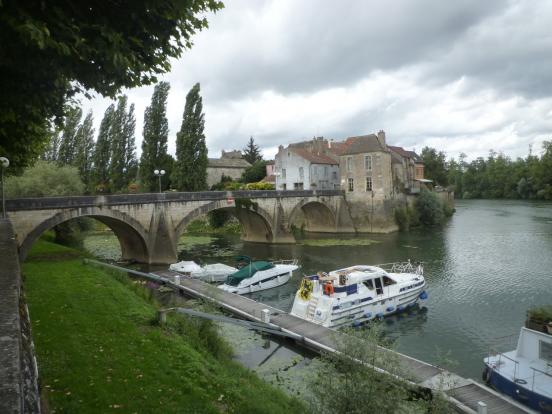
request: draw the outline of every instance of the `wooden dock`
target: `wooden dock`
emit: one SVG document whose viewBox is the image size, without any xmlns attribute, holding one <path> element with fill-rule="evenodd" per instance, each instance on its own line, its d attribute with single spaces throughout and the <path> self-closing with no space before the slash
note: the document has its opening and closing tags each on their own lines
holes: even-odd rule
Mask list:
<svg viewBox="0 0 552 414">
<path fill-rule="evenodd" d="M 336 331 L 302 319 L 276 308 L 253 300 L 243 296 L 222 291 L 214 286 L 196 279 L 192 279 L 171 271 L 157 271 L 152 273 L 166 283 L 192 297 L 213 301 L 222 308 L 245 319 L 255 321 L 262 322 L 262 311 L 267 308 L 270 312 L 270 323 L 276 327 L 296 337 L 299 344 L 319 352 L 324 351 L 335 352 L 336 335 L 340 335 Z M 391 352 L 395 358 L 399 358 L 399 364 L 410 376 L 409 380 L 417 385 L 431 389 L 444 391 L 459 412 L 472 413 L 478 413 L 478 403 L 482 402 L 486 404 L 488 414 L 536 413 L 534 411 L 504 396 L 485 386 L 470 379 L 466 379 L 435 366 L 400 353 L 380 347 L 382 353 Z M 179 283 L 175 283 L 175 276 L 179 276 Z"/>
</svg>

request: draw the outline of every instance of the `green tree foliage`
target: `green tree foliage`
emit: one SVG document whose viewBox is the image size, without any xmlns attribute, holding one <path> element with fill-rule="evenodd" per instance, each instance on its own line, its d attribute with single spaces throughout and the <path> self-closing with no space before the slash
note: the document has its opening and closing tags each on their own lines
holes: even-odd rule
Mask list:
<svg viewBox="0 0 552 414">
<path fill-rule="evenodd" d="M 26 166 L 44 152 L 52 118 L 62 119 L 64 103 L 78 91 L 95 90 L 104 96 L 115 96 L 122 87 L 130 88 L 156 82 L 158 75 L 170 71 L 170 60 L 180 57 L 183 51 L 192 46 L 192 36 L 207 27 L 206 12 L 219 10 L 224 6 L 218 0 L 160 1 L 124 1 L 107 4 L 101 1 L 84 2 L 60 1 L 47 3 L 35 0 L 25 1 L 8 0 L 0 2 L 0 86 L 3 95 L 0 101 L 0 152 L 11 160 L 14 171 Z"/>
<path fill-rule="evenodd" d="M 152 96 L 151 103 L 145 110 L 144 119 L 142 150 L 140 162 L 139 173 L 142 189 L 146 191 L 153 192 L 157 191 L 158 187 L 158 179 L 154 174 L 154 169 L 163 169 L 163 163 L 167 161 L 168 121 L 166 115 L 166 107 L 168 94 L 170 87 L 169 82 L 161 82 L 156 85 Z"/>
<path fill-rule="evenodd" d="M 112 192 L 117 192 L 126 189 L 128 182 L 126 181 L 127 173 L 127 150 L 128 129 L 127 96 L 121 96 L 118 100 L 117 106 L 113 114 L 111 122 L 110 163 L 110 184 Z"/>
<path fill-rule="evenodd" d="M 45 161 L 57 161 L 59 153 L 59 148 L 61 141 L 61 134 L 59 130 L 54 128 L 49 131 L 47 140 L 48 144 L 45 152 L 42 154 L 41 159 Z"/>
<path fill-rule="evenodd" d="M 25 170 L 21 176 L 11 176 L 6 178 L 5 190 L 7 198 L 30 197 L 55 196 L 81 195 L 84 191 L 85 187 L 79 175 L 78 168 L 71 166 L 60 166 L 55 163 L 46 161 L 38 161 L 34 166 Z"/>
<path fill-rule="evenodd" d="M 78 107 L 68 107 L 66 117 L 65 115 L 63 126 L 57 162 L 61 165 L 75 165 L 76 155 L 77 133 L 82 115 L 82 110 Z"/>
<path fill-rule="evenodd" d="M 252 183 L 257 182 L 261 180 L 266 177 L 266 161 L 258 161 L 246 169 L 242 175 L 241 180 L 244 183 Z"/>
<path fill-rule="evenodd" d="M 252 136 L 251 136 L 246 147 L 244 148 L 243 153 L 243 158 L 251 164 L 253 164 L 259 161 L 262 161 L 262 156 L 260 152 L 258 145 L 256 145 Z"/>
<path fill-rule="evenodd" d="M 80 176 L 88 189 L 90 189 L 92 178 L 91 176 L 92 172 L 92 156 L 94 149 L 94 133 L 92 112 L 90 111 L 85 118 L 82 124 L 78 128 L 75 140 L 75 156 L 74 165 L 78 168 Z"/>
<path fill-rule="evenodd" d="M 465 162 L 465 156 L 461 156 L 459 161 L 452 159 L 448 161 L 447 166 L 448 181 L 452 185 L 457 197 L 466 198 L 504 198 L 539 199 L 552 200 L 552 141 L 544 141 L 541 157 L 530 154 L 526 157 L 513 160 L 503 154 L 490 151 L 487 158 L 479 157 L 469 163 Z"/>
<path fill-rule="evenodd" d="M 112 121 L 114 116 L 115 108 L 112 103 L 106 110 L 102 119 L 92 159 L 93 161 L 93 180 L 94 190 L 97 192 L 103 192 L 109 190 L 110 153 L 110 145 L 112 133 Z"/>
<path fill-rule="evenodd" d="M 207 164 L 208 162 L 204 131 L 205 120 L 203 111 L 202 98 L 200 94 L 200 84 L 196 83 L 192 88 L 187 95 L 181 128 L 177 134 L 176 143 L 176 151 L 177 161 L 173 174 L 173 181 L 176 188 L 181 191 L 199 191 L 207 189 Z"/>
<path fill-rule="evenodd" d="M 441 224 L 443 222 L 444 218 L 443 206 L 435 193 L 423 189 L 416 199 L 415 204 L 415 208 L 419 216 L 419 221 L 426 226 L 432 226 Z"/>
<path fill-rule="evenodd" d="M 124 181 L 127 186 L 136 179 L 138 167 L 138 162 L 136 156 L 135 131 L 136 121 L 134 111 L 134 104 L 131 104 L 128 111 L 123 131 L 126 143 L 125 156 L 125 166 L 126 172 L 124 176 Z"/>
<path fill-rule="evenodd" d="M 446 164 L 446 154 L 443 152 L 438 152 L 434 149 L 429 147 L 424 147 L 422 150 L 421 157 L 424 163 L 424 176 L 429 179 L 433 180 L 435 184 L 443 186 L 448 186 L 448 178 Z"/>
</svg>

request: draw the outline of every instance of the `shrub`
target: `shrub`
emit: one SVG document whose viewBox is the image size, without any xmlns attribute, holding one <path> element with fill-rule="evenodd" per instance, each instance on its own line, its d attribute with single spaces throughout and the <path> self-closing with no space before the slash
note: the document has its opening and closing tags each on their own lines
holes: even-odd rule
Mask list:
<svg viewBox="0 0 552 414">
<path fill-rule="evenodd" d="M 408 231 L 410 227 L 410 219 L 407 207 L 400 207 L 396 209 L 395 210 L 395 219 L 400 231 Z"/>
<path fill-rule="evenodd" d="M 70 166 L 59 166 L 52 162 L 42 161 L 38 161 L 34 166 L 25 170 L 21 176 L 14 176 L 6 178 L 6 195 L 11 198 L 20 197 L 66 196 L 83 194 L 85 190 L 85 186 L 81 179 L 77 168 Z"/>
<path fill-rule="evenodd" d="M 274 190 L 275 188 L 274 184 L 272 184 L 267 182 L 259 181 L 261 182 L 249 183 L 245 185 L 245 189 L 250 190 Z"/>
<path fill-rule="evenodd" d="M 440 225 L 443 222 L 444 216 L 442 204 L 435 193 L 426 190 L 422 190 L 415 203 L 415 207 L 419 215 L 419 219 L 422 224 L 428 226 Z"/>
</svg>

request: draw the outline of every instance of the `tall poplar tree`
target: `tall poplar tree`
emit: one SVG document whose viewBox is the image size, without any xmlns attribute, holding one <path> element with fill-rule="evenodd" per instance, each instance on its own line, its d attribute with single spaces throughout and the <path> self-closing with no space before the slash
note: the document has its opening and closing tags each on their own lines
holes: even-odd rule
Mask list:
<svg viewBox="0 0 552 414">
<path fill-rule="evenodd" d="M 123 131 L 125 138 L 126 145 L 125 152 L 125 163 L 126 173 L 124 178 L 126 186 L 136 179 L 138 164 L 136 156 L 135 131 L 136 121 L 134 112 L 135 108 L 134 104 L 131 104 L 127 115 Z"/>
<path fill-rule="evenodd" d="M 114 105 L 111 104 L 107 109 L 101 122 L 93 156 L 93 183 L 96 191 L 105 191 L 109 188 L 110 154 L 111 127 L 115 109 Z"/>
<path fill-rule="evenodd" d="M 82 110 L 77 107 L 69 107 L 66 111 L 59 149 L 58 158 L 57 162 L 61 165 L 75 165 L 76 151 L 75 153 L 76 141 L 76 135 L 82 115 Z"/>
<path fill-rule="evenodd" d="M 93 118 L 92 111 L 90 111 L 85 118 L 83 122 L 79 127 L 76 134 L 74 152 L 75 150 L 75 165 L 78 169 L 82 180 L 87 188 L 89 190 L 91 186 L 92 156 L 94 149 L 94 137 Z"/>
<path fill-rule="evenodd" d="M 170 87 L 169 82 L 161 82 L 156 85 L 152 96 L 151 103 L 145 110 L 144 119 L 142 150 L 140 161 L 139 174 L 142 188 L 146 191 L 158 191 L 158 179 L 154 174 L 154 169 L 163 169 L 168 157 L 167 150 L 168 128 L 168 121 L 166 115 L 166 107 L 168 94 Z M 166 187 L 167 180 L 166 177 L 163 181 Z"/>
<path fill-rule="evenodd" d="M 208 162 L 204 131 L 205 122 L 202 103 L 202 99 L 200 95 L 200 84 L 196 83 L 192 88 L 187 95 L 181 128 L 177 134 L 176 145 L 176 151 L 177 161 L 174 167 L 173 176 L 173 181 L 176 188 L 182 191 L 199 191 L 207 189 L 207 164 Z"/>
<path fill-rule="evenodd" d="M 125 179 L 126 173 L 126 154 L 127 146 L 125 132 L 125 127 L 127 120 L 127 114 L 126 110 L 127 106 L 127 96 L 121 96 L 118 100 L 117 106 L 113 115 L 111 123 L 111 140 L 110 147 L 111 157 L 109 176 L 110 174 L 110 184 L 112 191 L 116 192 L 122 190 L 126 185 Z"/>
</svg>

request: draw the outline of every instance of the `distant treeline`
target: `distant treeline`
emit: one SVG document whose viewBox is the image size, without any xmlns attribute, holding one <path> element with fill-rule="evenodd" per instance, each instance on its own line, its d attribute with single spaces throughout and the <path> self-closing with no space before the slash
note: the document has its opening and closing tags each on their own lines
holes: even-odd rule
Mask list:
<svg viewBox="0 0 552 414">
<path fill-rule="evenodd" d="M 433 180 L 435 184 L 453 189 L 457 198 L 469 199 L 473 198 L 496 199 L 500 198 L 515 199 L 531 199 L 552 200 L 552 141 L 543 141 L 543 153 L 539 156 L 530 153 L 527 157 L 513 160 L 509 157 L 491 150 L 487 158 L 480 157 L 468 163 L 465 154 L 461 154 L 458 160 L 454 158 L 447 160 L 444 152 L 439 152 L 432 148 L 426 146 L 422 151 L 422 157 L 425 164 L 425 177 Z"/>
</svg>

